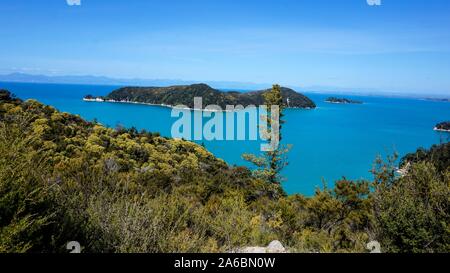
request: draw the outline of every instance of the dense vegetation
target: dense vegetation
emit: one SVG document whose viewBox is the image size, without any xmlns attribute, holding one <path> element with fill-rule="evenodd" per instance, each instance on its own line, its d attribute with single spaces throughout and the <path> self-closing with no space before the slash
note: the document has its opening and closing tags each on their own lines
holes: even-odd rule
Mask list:
<svg viewBox="0 0 450 273">
<path fill-rule="evenodd" d="M 349 104 L 362 104 L 363 102 L 361 101 L 353 100 L 346 98 L 329 97 L 324 101 L 331 103 Z"/>
<path fill-rule="evenodd" d="M 283 169 L 288 165 L 287 158 L 287 154 L 291 148 L 290 145 L 279 144 L 282 139 L 282 128 L 285 121 L 283 119 L 284 114 L 283 111 L 284 110 L 281 86 L 274 84 L 272 90 L 264 94 L 264 104 L 267 105 L 267 114 L 262 116 L 267 125 L 267 129 L 266 138 L 267 142 L 272 144 L 271 149 L 264 152 L 261 156 L 250 154 L 243 154 L 243 158 L 255 165 L 257 169 L 253 171 L 255 177 L 261 178 L 269 183 L 274 184 L 281 185 L 284 179 L 281 174 Z M 278 113 L 272 113 L 272 106 L 278 107 Z M 279 132 L 275 136 L 272 132 Z M 274 137 L 279 139 L 273 139 Z"/>
<path fill-rule="evenodd" d="M 162 87 L 125 87 L 114 91 L 103 98 L 107 100 L 124 101 L 128 101 L 155 104 L 162 104 L 174 106 L 179 105 L 184 105 L 194 109 L 194 97 L 202 97 L 203 101 L 203 106 L 210 105 L 219 105 L 223 110 L 228 105 L 241 105 L 245 106 L 252 105 L 264 105 L 264 96 L 262 96 L 270 90 L 265 90 L 245 93 L 235 92 L 224 92 L 212 88 L 205 84 L 193 84 L 193 85 Z M 289 88 L 281 88 L 284 103 L 290 107 L 295 108 L 316 108 L 314 102 L 307 97 Z M 94 98 L 91 94 L 85 98 Z"/>
<path fill-rule="evenodd" d="M 198 145 L 186 141 L 163 138 L 156 134 L 124 128 L 110 129 L 96 123 L 87 122 L 77 116 L 59 112 L 53 108 L 32 100 L 26 101 L 15 99 L 6 91 L 0 91 L 0 252 L 64 252 L 67 241 L 80 241 L 84 252 L 211 252 L 230 251 L 238 247 L 267 244 L 274 239 L 280 240 L 293 252 L 365 252 L 368 241 L 375 240 L 381 241 L 382 251 L 403 252 L 450 252 L 449 202 L 450 192 L 450 171 L 448 163 L 448 153 L 442 166 L 437 163 L 442 160 L 425 158 L 412 163 L 406 176 L 396 178 L 394 165 L 378 160 L 374 166 L 375 181 L 350 181 L 344 178 L 337 182 L 333 189 L 317 189 L 315 196 L 286 195 L 277 183 L 269 183 L 246 168 L 229 166 Z M 435 149 L 448 149 L 447 145 Z"/>
<path fill-rule="evenodd" d="M 416 152 L 405 155 L 400 162 L 400 166 L 403 167 L 408 164 L 421 162 L 425 161 L 430 162 L 436 167 L 439 172 L 444 172 L 450 165 L 450 143 L 446 143 L 439 145 L 434 145 L 429 149 L 419 148 Z"/>
<path fill-rule="evenodd" d="M 443 131 L 450 131 L 450 122 L 442 122 L 438 124 L 435 127 L 436 130 Z"/>
</svg>

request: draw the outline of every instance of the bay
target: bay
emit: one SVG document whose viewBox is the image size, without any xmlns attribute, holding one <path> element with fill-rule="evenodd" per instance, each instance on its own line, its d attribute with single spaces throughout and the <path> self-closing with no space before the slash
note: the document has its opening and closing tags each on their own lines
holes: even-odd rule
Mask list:
<svg viewBox="0 0 450 273">
<path fill-rule="evenodd" d="M 333 182 L 344 176 L 349 179 L 371 179 L 370 170 L 375 159 L 379 155 L 384 157 L 396 152 L 401 156 L 414 151 L 419 147 L 427 148 L 435 144 L 449 141 L 450 133 L 434 132 L 433 127 L 440 122 L 450 120 L 450 103 L 420 99 L 367 96 L 344 96 L 352 99 L 364 101 L 364 104 L 352 104 L 346 105 L 325 103 L 325 99 L 333 94 L 305 93 L 318 105 L 317 109 L 311 110 L 289 109 L 285 111 L 285 124 L 283 130 L 283 142 L 294 145 L 289 154 L 289 164 L 283 173 L 287 180 L 282 185 L 288 193 L 300 193 L 311 196 L 317 187 L 322 187 L 324 182 L 331 187 Z M 19 83 L 8 83 L 2 82 L 0 88 L 9 90 L 22 99 L 35 99 L 43 103 L 51 105 L 61 111 L 77 114 L 90 121 L 95 120 L 111 128 L 119 125 L 156 132 L 170 137 L 172 124 L 178 119 L 171 116 L 171 109 L 157 106 L 113 103 L 95 103 L 82 101 L 83 96 L 90 94 L 98 96 L 107 94 L 120 86 Z M 251 166 L 240 157 L 244 153 L 259 153 L 260 141 L 201 141 L 210 151 L 230 164 Z"/>
</svg>

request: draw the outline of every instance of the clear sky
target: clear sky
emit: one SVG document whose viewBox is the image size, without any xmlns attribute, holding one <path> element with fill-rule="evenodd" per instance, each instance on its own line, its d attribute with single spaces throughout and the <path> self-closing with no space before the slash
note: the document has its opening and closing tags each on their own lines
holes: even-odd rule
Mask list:
<svg viewBox="0 0 450 273">
<path fill-rule="evenodd" d="M 364 0 L 81 0 L 81 6 L 68 6 L 65 0 L 0 0 L 0 74 L 15 72 L 54 75 L 102 75 L 112 77 L 128 78 L 236 81 L 263 83 L 274 83 L 315 88 L 322 86 L 341 88 L 356 88 L 396 92 L 431 93 L 450 94 L 450 0 L 381 0 L 381 6 L 370 6 Z"/>
</svg>

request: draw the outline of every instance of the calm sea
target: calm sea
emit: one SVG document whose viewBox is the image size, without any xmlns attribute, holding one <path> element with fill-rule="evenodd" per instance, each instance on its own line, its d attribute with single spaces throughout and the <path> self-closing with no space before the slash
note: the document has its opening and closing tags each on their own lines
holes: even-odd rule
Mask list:
<svg viewBox="0 0 450 273">
<path fill-rule="evenodd" d="M 414 151 L 419 147 L 430 147 L 431 145 L 449 141 L 450 134 L 434 132 L 433 128 L 436 123 L 450 119 L 450 103 L 414 99 L 358 96 L 345 96 L 354 99 L 365 101 L 363 105 L 351 105 L 329 104 L 323 100 L 331 95 L 306 93 L 319 107 L 314 110 L 303 110 L 287 109 L 285 115 L 286 123 L 283 130 L 283 142 L 294 145 L 289 154 L 289 166 L 283 171 L 287 180 L 283 185 L 288 193 L 300 193 L 312 196 L 316 187 L 321 187 L 325 181 L 329 186 L 336 180 L 344 176 L 350 179 L 371 178 L 370 170 L 377 155 L 385 156 L 396 152 L 402 155 Z M 32 98 L 53 106 L 62 111 L 80 115 L 87 120 L 97 119 L 102 124 L 113 127 L 119 124 L 160 133 L 170 137 L 171 127 L 176 118 L 171 118 L 171 110 L 164 107 L 110 103 L 90 103 L 81 101 L 84 94 L 105 95 L 118 87 L 115 86 L 17 83 L 0 83 L 0 88 L 8 89 L 22 99 Z M 258 153 L 260 143 L 255 141 L 204 141 L 205 146 L 218 157 L 231 164 L 246 165 L 240 156 L 244 153 Z"/>
</svg>

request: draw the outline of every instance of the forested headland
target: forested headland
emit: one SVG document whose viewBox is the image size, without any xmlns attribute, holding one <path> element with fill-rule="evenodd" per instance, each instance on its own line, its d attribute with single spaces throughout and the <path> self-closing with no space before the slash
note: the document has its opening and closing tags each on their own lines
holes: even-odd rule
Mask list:
<svg viewBox="0 0 450 273">
<path fill-rule="evenodd" d="M 90 95 L 85 96 L 85 100 L 94 100 L 98 99 L 107 101 L 124 102 L 145 103 L 149 104 L 175 106 L 182 105 L 186 106 L 192 109 L 194 108 L 194 97 L 201 97 L 203 101 L 203 105 L 219 105 L 224 111 L 227 105 L 241 105 L 245 107 L 252 105 L 258 106 L 264 104 L 264 94 L 270 91 L 270 89 L 250 92 L 244 92 L 230 91 L 226 92 L 215 89 L 205 84 L 195 84 L 191 85 L 184 85 L 164 87 L 124 87 L 116 90 L 104 97 L 97 97 Z M 297 92 L 289 88 L 281 87 L 282 99 L 283 104 L 291 108 L 306 108 L 311 109 L 316 107 L 315 103 L 310 99 L 304 95 Z"/>
</svg>

